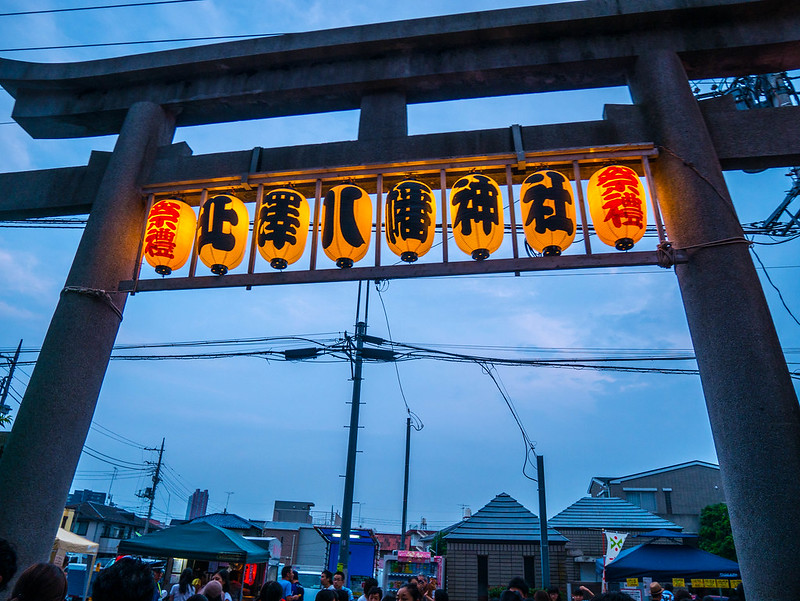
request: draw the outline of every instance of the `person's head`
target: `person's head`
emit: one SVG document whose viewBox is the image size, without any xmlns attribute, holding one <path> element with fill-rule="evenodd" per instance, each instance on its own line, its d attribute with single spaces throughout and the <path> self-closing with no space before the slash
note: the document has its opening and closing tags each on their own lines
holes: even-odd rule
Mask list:
<svg viewBox="0 0 800 601">
<path fill-rule="evenodd" d="M 683 588 L 679 588 L 674 591 L 674 601 L 683 601 L 692 600 L 692 595 L 687 589 Z M 739 600 L 743 601 L 743 599 Z"/>
<path fill-rule="evenodd" d="M 188 588 L 191 584 L 193 577 L 193 570 L 190 568 L 185 568 L 181 573 L 178 584 L 180 593 L 184 594 L 188 592 Z"/>
<path fill-rule="evenodd" d="M 533 600 L 536 601 L 550 601 L 550 597 L 548 593 L 546 591 L 542 590 L 537 590 L 534 594 Z"/>
<path fill-rule="evenodd" d="M 428 589 L 429 591 L 433 591 L 437 589 L 438 587 L 438 581 L 435 577 L 431 577 L 428 581 Z"/>
<path fill-rule="evenodd" d="M 323 588 L 327 588 L 332 585 L 333 573 L 328 570 L 322 570 L 320 577 L 320 582 Z"/>
<path fill-rule="evenodd" d="M 550 587 L 547 591 L 550 601 L 561 601 L 560 591 L 559 591 L 558 587 Z"/>
<path fill-rule="evenodd" d="M 223 568 L 215 573 L 211 580 L 216 581 L 222 586 L 223 592 L 230 592 L 230 580 L 229 573 L 227 569 Z"/>
<path fill-rule="evenodd" d="M 583 601 L 584 597 L 584 591 L 579 588 L 575 587 L 572 591 L 572 601 Z"/>
<path fill-rule="evenodd" d="M 525 579 L 519 576 L 511 579 L 509 583 L 507 589 L 518 592 L 520 596 L 524 599 L 528 597 L 529 591 L 529 586 Z"/>
<path fill-rule="evenodd" d="M 15 551 L 9 542 L 4 539 L 0 539 L 0 591 L 5 590 L 9 582 L 13 577 L 17 570 L 17 559 Z"/>
<path fill-rule="evenodd" d="M 221 583 L 217 579 L 213 579 L 208 582 L 202 590 L 202 594 L 206 596 L 209 601 L 217 601 L 222 599 L 223 592 L 223 588 Z"/>
<path fill-rule="evenodd" d="M 160 564 L 154 564 L 150 566 L 153 574 L 154 581 L 159 582 L 163 575 L 163 566 Z"/>
<path fill-rule="evenodd" d="M 343 571 L 336 571 L 333 575 L 333 585 L 336 590 L 341 590 L 344 585 L 345 579 Z"/>
<path fill-rule="evenodd" d="M 282 568 L 281 573 L 281 578 L 287 581 L 291 581 L 292 580 L 293 570 L 291 565 L 286 565 Z"/>
<path fill-rule="evenodd" d="M 280 601 L 283 596 L 283 587 L 277 582 L 272 581 L 268 582 L 261 588 L 258 599 L 260 601 Z"/>
<path fill-rule="evenodd" d="M 620 592 L 608 592 L 591 598 L 596 601 L 633 601 L 632 597 L 624 593 Z"/>
<path fill-rule="evenodd" d="M 423 575 L 419 575 L 417 578 L 417 585 L 419 589 L 423 594 L 424 595 L 427 591 L 427 583 L 428 585 L 427 578 Z"/>
<path fill-rule="evenodd" d="M 297 571 L 296 570 L 292 570 L 292 574 L 290 580 L 290 581 L 294 583 L 298 583 L 299 581 L 299 575 Z"/>
<path fill-rule="evenodd" d="M 500 596 L 499 601 L 522 601 L 522 597 L 520 593 L 516 589 L 512 590 L 513 589 L 508 589 L 503 591 Z"/>
<path fill-rule="evenodd" d="M 315 601 L 337 601 L 338 599 L 337 594 L 333 591 L 329 589 L 323 589 L 318 592 L 314 600 Z"/>
<path fill-rule="evenodd" d="M 422 601 L 423 597 L 422 593 L 417 585 L 409 583 L 399 588 L 397 592 L 397 601 Z"/>
<path fill-rule="evenodd" d="M 396 596 L 390 593 L 386 593 L 382 599 L 381 601 L 396 601 Z"/>
<path fill-rule="evenodd" d="M 658 581 L 653 581 L 650 585 L 650 593 L 652 601 L 660 601 L 662 598 L 663 588 Z"/>
<path fill-rule="evenodd" d="M 362 581 L 361 587 L 365 595 L 372 589 L 378 586 L 378 583 L 376 579 L 371 577 L 368 577 Z"/>
<path fill-rule="evenodd" d="M 366 592 L 366 597 L 367 601 L 381 601 L 383 596 L 383 592 L 381 588 L 377 586 L 372 586 L 374 587 L 369 588 L 367 594 Z"/>
<path fill-rule="evenodd" d="M 67 581 L 63 571 L 57 565 L 46 563 L 38 563 L 31 566 L 22 572 L 15 585 L 11 595 L 12 601 L 16 600 L 23 601 L 31 600 L 40 601 L 63 601 L 67 593 Z"/>
<path fill-rule="evenodd" d="M 349 601 L 349 595 L 347 591 L 342 588 L 340 589 L 336 589 L 333 591 L 336 595 L 337 597 L 337 601 Z"/>
<path fill-rule="evenodd" d="M 97 575 L 92 590 L 92 601 L 152 601 L 155 588 L 155 582 L 151 568 L 147 564 L 129 557 L 124 557 L 110 566 L 100 571 Z"/>
<path fill-rule="evenodd" d="M 436 589 L 433 596 L 434 600 L 435 601 L 449 601 L 449 596 L 447 592 L 443 589 Z"/>
</svg>

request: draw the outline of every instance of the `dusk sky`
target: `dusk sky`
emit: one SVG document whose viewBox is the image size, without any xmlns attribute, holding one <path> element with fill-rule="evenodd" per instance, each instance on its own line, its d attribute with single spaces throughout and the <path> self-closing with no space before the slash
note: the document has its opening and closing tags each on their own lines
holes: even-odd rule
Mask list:
<svg viewBox="0 0 800 601">
<path fill-rule="evenodd" d="M 151 483 L 142 463 L 157 458 L 151 450 L 165 438 L 166 479 L 156 498 L 155 519 L 184 518 L 188 491 L 209 489 L 209 512 L 227 509 L 246 518 L 271 519 L 274 500 L 313 501 L 316 510 L 341 511 L 351 393 L 350 364 L 329 359 L 292 363 L 246 357 L 179 361 L 111 361 L 86 445 L 122 466 L 111 490 L 115 504 L 143 513 L 147 503 L 134 494 Z M 693 356 L 692 347 L 674 272 L 656 267 L 390 281 L 370 296 L 368 334 L 440 349 L 485 357 L 566 358 Z M 500 392 L 479 364 L 417 360 L 365 365 L 355 495 L 354 518 L 379 531 L 400 532 L 406 410 L 397 380 L 425 428 L 413 433 L 409 523 L 441 528 L 460 519 L 464 506 L 476 511 L 504 491 L 538 515 L 536 483 L 523 476 L 524 440 Z M 546 465 L 548 514 L 554 515 L 586 494 L 591 476 L 624 475 L 693 460 L 717 463 L 699 376 L 532 367 L 497 367 L 496 374 Z M 161 50 L 206 42 L 41 50 L 14 52 L 16 48 L 230 35 L 286 33 L 536 4 L 530 0 L 279 1 L 273 2 L 202 0 L 168 5 L 21 16 L 0 16 L 0 57 L 33 62 L 71 62 Z M 354 331 L 357 283 L 140 293 L 128 299 L 117 345 L 293 337 L 329 342 Z M 23 363 L 35 360 L 81 235 L 81 229 L 0 228 L 0 354 L 10 355 L 23 338 Z M 604 103 L 631 103 L 627 88 L 615 88 L 409 106 L 409 134 L 496 128 L 602 119 Z M 174 142 L 186 141 L 196 154 L 356 139 L 357 111 L 178 129 Z M 68 140 L 34 140 L 11 120 L 13 98 L 0 90 L 0 172 L 85 165 L 91 150 L 112 150 L 115 137 Z M 753 174 L 727 172 L 726 177 L 742 224 L 765 220 L 792 186 L 784 168 Z M 754 249 L 794 315 L 800 316 L 797 241 L 756 236 Z M 791 371 L 797 370 L 800 328 L 756 263 Z M 84 454 L 72 488 L 109 492 L 113 466 Z M 15 375 L 10 404 L 14 416 L 33 366 L 24 364 Z M 226 346 L 223 350 L 282 349 L 308 345 L 282 340 Z M 640 361 L 637 367 L 697 369 L 694 361 Z M 34 9 L 98 5 L 81 0 L 68 3 L 38 0 Z M 31 2 L 4 1 L 3 12 L 34 10 Z M 654 250 L 658 239 L 649 235 L 636 250 Z M 129 351 L 138 354 L 187 351 L 161 348 Z M 451 256 L 467 260 L 450 241 Z M 497 256 L 511 256 L 508 241 Z M 592 240 L 598 252 L 615 252 Z"/>
</svg>

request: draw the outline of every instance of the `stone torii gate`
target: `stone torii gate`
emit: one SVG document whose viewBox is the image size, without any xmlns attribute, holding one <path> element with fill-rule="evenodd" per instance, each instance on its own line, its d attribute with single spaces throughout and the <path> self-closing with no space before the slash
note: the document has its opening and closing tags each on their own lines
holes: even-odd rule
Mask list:
<svg viewBox="0 0 800 601">
<path fill-rule="evenodd" d="M 289 170 L 459 157 L 652 142 L 660 152 L 652 173 L 670 240 L 684 255 L 676 271 L 700 372 L 748 599 L 767 601 L 776 589 L 800 591 L 796 546 L 800 536 L 800 410 L 772 320 L 721 170 L 800 165 L 800 106 L 738 112 L 726 99 L 697 103 L 687 80 L 800 69 L 800 5 L 780 0 L 591 0 L 583 2 L 494 11 L 280 36 L 74 64 L 34 64 L 0 59 L 0 84 L 17 99 L 12 117 L 35 139 L 120 134 L 113 153 L 94 153 L 87 166 L 36 172 L 0 174 L 0 219 L 89 213 L 89 219 L 0 465 L 0 537 L 14 541 L 23 566 L 46 558 L 89 427 L 119 324 L 135 266 L 145 213 L 141 190 L 148 185 L 247 175 L 267 168 Z M 507 129 L 407 136 L 406 106 L 410 103 L 620 85 L 629 86 L 635 105 L 607 107 L 603 121 L 519 128 L 512 137 Z M 358 141 L 194 156 L 182 145 L 170 145 L 175 127 L 361 108 Z"/>
</svg>

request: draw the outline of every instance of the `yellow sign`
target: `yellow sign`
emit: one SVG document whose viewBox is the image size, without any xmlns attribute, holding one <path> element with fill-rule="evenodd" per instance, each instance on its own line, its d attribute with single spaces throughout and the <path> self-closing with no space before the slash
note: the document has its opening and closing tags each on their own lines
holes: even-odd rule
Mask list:
<svg viewBox="0 0 800 601">
<path fill-rule="evenodd" d="M 717 579 L 705 579 L 703 580 L 704 584 L 704 588 L 716 588 Z"/>
<path fill-rule="evenodd" d="M 703 588 L 704 586 L 704 580 L 702 579 L 691 579 L 691 586 L 694 588 Z"/>
<path fill-rule="evenodd" d="M 626 581 L 628 587 L 632 587 L 634 588 L 638 587 L 639 582 L 639 578 L 627 578 Z"/>
<path fill-rule="evenodd" d="M 741 580 L 737 579 L 731 579 L 730 582 L 730 588 L 733 589 L 737 588 L 741 582 Z"/>
<path fill-rule="evenodd" d="M 717 579 L 716 582 L 716 587 L 719 588 L 725 589 L 729 588 L 729 580 L 727 579 Z"/>
<path fill-rule="evenodd" d="M 673 578 L 672 581 L 673 587 L 685 587 L 685 579 L 683 578 Z"/>
</svg>

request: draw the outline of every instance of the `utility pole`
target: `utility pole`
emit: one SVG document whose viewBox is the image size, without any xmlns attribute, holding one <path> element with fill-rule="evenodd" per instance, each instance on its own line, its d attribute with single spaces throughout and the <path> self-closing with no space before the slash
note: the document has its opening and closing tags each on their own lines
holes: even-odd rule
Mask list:
<svg viewBox="0 0 800 601">
<path fill-rule="evenodd" d="M 156 493 L 156 489 L 159 482 L 161 481 L 160 474 L 164 449 L 164 444 L 165 440 L 163 437 L 155 470 L 152 480 L 153 484 L 149 496 L 149 503 L 147 519 L 145 526 L 144 535 L 149 532 L 150 525 Z"/>
<path fill-rule="evenodd" d="M 407 417 L 406 432 L 405 460 L 404 473 L 404 482 L 401 531 L 401 542 L 400 549 L 405 551 L 406 540 L 407 518 L 408 491 L 409 487 L 410 444 L 411 426 L 411 416 Z"/>
<path fill-rule="evenodd" d="M 227 512 L 230 496 L 235 493 L 232 491 L 226 491 L 227 498 L 226 499 L 226 505 L 225 505 L 223 513 L 226 514 L 227 514 Z"/>
<path fill-rule="evenodd" d="M 362 354 L 367 325 L 369 289 L 367 286 L 364 321 L 358 321 L 360 311 L 357 307 L 356 317 L 357 321 L 355 334 L 356 350 L 354 362 L 353 383 L 350 424 L 343 504 L 342 526 L 339 547 L 338 568 L 344 572 L 346 585 L 350 584 L 348 567 L 350 552 L 350 540 L 357 446 L 363 359 Z M 359 306 L 361 297 L 361 281 L 359 283 Z"/>
<path fill-rule="evenodd" d="M 5 400 L 6 401 L 13 377 L 14 371 L 20 355 L 22 343 L 22 340 L 21 340 L 13 358 L 10 362 L 9 374 L 2 380 L 2 384 L 0 386 L 0 416 L 7 415 L 10 410 L 10 407 L 6 405 Z"/>
<path fill-rule="evenodd" d="M 544 589 L 549 588 L 550 582 L 549 542 L 547 528 L 547 516 L 545 494 L 544 460 L 542 455 L 537 455 L 537 476 L 539 499 L 540 542 L 542 578 L 542 585 Z"/>
</svg>

